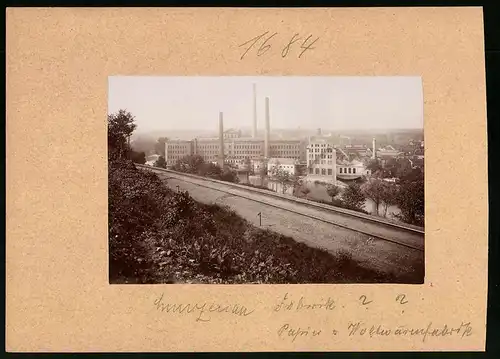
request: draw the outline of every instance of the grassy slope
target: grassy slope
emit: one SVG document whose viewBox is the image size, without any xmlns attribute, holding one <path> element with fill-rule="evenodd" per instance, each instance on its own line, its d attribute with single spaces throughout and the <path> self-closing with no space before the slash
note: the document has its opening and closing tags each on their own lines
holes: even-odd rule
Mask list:
<svg viewBox="0 0 500 359">
<path fill-rule="evenodd" d="M 413 278 L 395 278 L 359 266 L 348 253 L 342 252 L 334 255 L 319 249 L 311 248 L 288 237 L 255 227 L 229 209 L 216 205 L 206 205 L 194 201 L 187 192 L 175 193 L 166 187 L 153 172 L 136 169 L 132 163 L 110 163 L 109 186 L 110 283 L 332 283 L 411 282 Z"/>
</svg>

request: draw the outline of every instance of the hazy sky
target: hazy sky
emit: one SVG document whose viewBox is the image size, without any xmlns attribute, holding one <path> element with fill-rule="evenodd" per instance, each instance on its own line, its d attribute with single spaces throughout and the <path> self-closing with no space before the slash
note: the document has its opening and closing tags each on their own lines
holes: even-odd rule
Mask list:
<svg viewBox="0 0 500 359">
<path fill-rule="evenodd" d="M 224 128 L 237 127 L 251 127 L 253 115 L 253 95 L 252 84 L 257 83 L 257 125 L 259 129 L 264 129 L 265 97 L 270 97 L 270 118 L 271 128 L 322 128 L 332 130 L 352 129 L 423 128 L 423 98 L 421 77 L 245 77 L 241 76 L 223 77 L 178 77 L 114 76 L 109 78 L 109 114 L 125 108 L 136 117 L 137 132 L 147 132 L 157 130 L 213 130 L 217 132 L 219 111 L 224 112 Z"/>
</svg>

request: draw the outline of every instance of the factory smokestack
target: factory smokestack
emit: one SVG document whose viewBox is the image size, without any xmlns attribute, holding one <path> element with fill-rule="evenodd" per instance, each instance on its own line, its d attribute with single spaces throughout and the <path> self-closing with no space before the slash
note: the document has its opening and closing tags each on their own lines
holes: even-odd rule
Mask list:
<svg viewBox="0 0 500 359">
<path fill-rule="evenodd" d="M 321 128 L 318 128 L 317 131 L 317 135 L 320 136 L 321 136 L 322 133 Z"/>
<path fill-rule="evenodd" d="M 255 138 L 257 134 L 257 100 L 256 85 L 254 82 L 253 87 L 253 120 L 252 133 L 252 137 Z"/>
<path fill-rule="evenodd" d="M 265 149 L 265 153 L 264 155 L 267 160 L 269 157 L 269 147 L 270 127 L 270 116 L 269 103 L 269 99 L 267 96 L 265 99 L 265 145 L 264 143 Z"/>
<path fill-rule="evenodd" d="M 376 159 L 376 140 L 377 139 L 373 138 L 372 143 L 372 151 L 373 151 L 372 155 L 372 159 Z"/>
<path fill-rule="evenodd" d="M 219 165 L 222 169 L 224 165 L 224 139 L 223 134 L 224 136 L 223 129 L 223 114 L 221 111 L 219 114 L 219 161 Z"/>
</svg>

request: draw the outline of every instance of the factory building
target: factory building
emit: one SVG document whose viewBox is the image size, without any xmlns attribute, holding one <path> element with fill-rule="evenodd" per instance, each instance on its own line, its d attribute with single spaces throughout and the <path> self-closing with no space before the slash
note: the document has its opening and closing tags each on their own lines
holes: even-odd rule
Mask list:
<svg viewBox="0 0 500 359">
<path fill-rule="evenodd" d="M 352 180 L 360 178 L 363 176 L 369 176 L 372 172 L 366 168 L 363 162 L 355 160 L 352 161 L 337 161 L 337 178 L 344 180 Z"/>
<path fill-rule="evenodd" d="M 193 141 L 193 154 L 200 155 L 205 162 L 217 162 L 218 164 L 220 153 L 220 142 L 218 138 L 204 138 L 202 139 L 197 139 Z"/>
<path fill-rule="evenodd" d="M 265 121 L 264 126 L 264 136 L 257 137 L 257 111 L 256 88 L 255 83 L 253 86 L 253 112 L 252 133 L 252 137 L 242 137 L 241 131 L 237 129 L 229 129 L 224 131 L 224 121 L 222 111 L 219 115 L 219 121 L 218 136 L 211 138 L 198 138 L 191 141 L 183 140 L 170 140 L 165 144 L 166 148 L 166 158 L 167 166 L 172 166 L 181 158 L 188 155 L 200 155 L 207 162 L 212 162 L 220 165 L 225 164 L 229 164 L 241 168 L 247 166 L 248 159 L 259 166 L 266 166 L 266 161 L 272 158 L 279 158 L 290 159 L 306 162 L 307 141 L 296 139 L 271 139 L 270 134 L 270 99 L 266 96 L 265 101 L 264 117 Z M 320 129 L 317 133 L 321 133 Z"/>
<path fill-rule="evenodd" d="M 297 160 L 296 160 L 289 158 L 270 158 L 267 164 L 267 171 L 269 176 L 272 176 L 273 170 L 277 167 L 288 173 L 289 175 L 294 176 L 296 173 L 296 167 L 298 163 Z"/>
<path fill-rule="evenodd" d="M 269 152 L 270 158 L 280 158 L 301 159 L 301 152 L 303 148 L 302 141 L 298 140 L 272 140 L 269 145 L 270 147 Z"/>
<path fill-rule="evenodd" d="M 237 138 L 241 137 L 241 130 L 231 129 L 227 129 L 229 130 L 224 131 L 224 136 L 223 134 L 224 139 L 230 139 Z"/>
<path fill-rule="evenodd" d="M 318 180 L 335 183 L 337 174 L 336 165 L 336 153 L 334 144 L 331 137 L 314 136 L 309 138 L 309 143 L 307 147 L 307 178 L 313 180 Z"/>
<path fill-rule="evenodd" d="M 165 143 L 165 157 L 167 166 L 171 166 L 175 164 L 178 160 L 186 156 L 193 154 L 193 141 L 179 140 L 170 140 Z"/>
</svg>

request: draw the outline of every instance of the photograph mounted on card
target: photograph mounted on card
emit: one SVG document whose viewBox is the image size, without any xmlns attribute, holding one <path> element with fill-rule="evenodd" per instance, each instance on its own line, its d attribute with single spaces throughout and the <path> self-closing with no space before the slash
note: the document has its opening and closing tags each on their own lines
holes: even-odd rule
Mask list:
<svg viewBox="0 0 500 359">
<path fill-rule="evenodd" d="M 424 149 L 422 80 L 418 77 L 151 77 L 116 76 L 109 78 L 108 153 L 110 283 L 294 284 L 303 283 L 405 283 L 422 284 L 424 280 Z"/>
<path fill-rule="evenodd" d="M 6 10 L 7 86 L 6 350 L 13 352 L 360 351 L 481 351 L 485 349 L 487 280 L 487 170 L 483 17 L 482 8 L 372 8 L 317 9 L 157 8 L 13 8 Z"/>
</svg>

